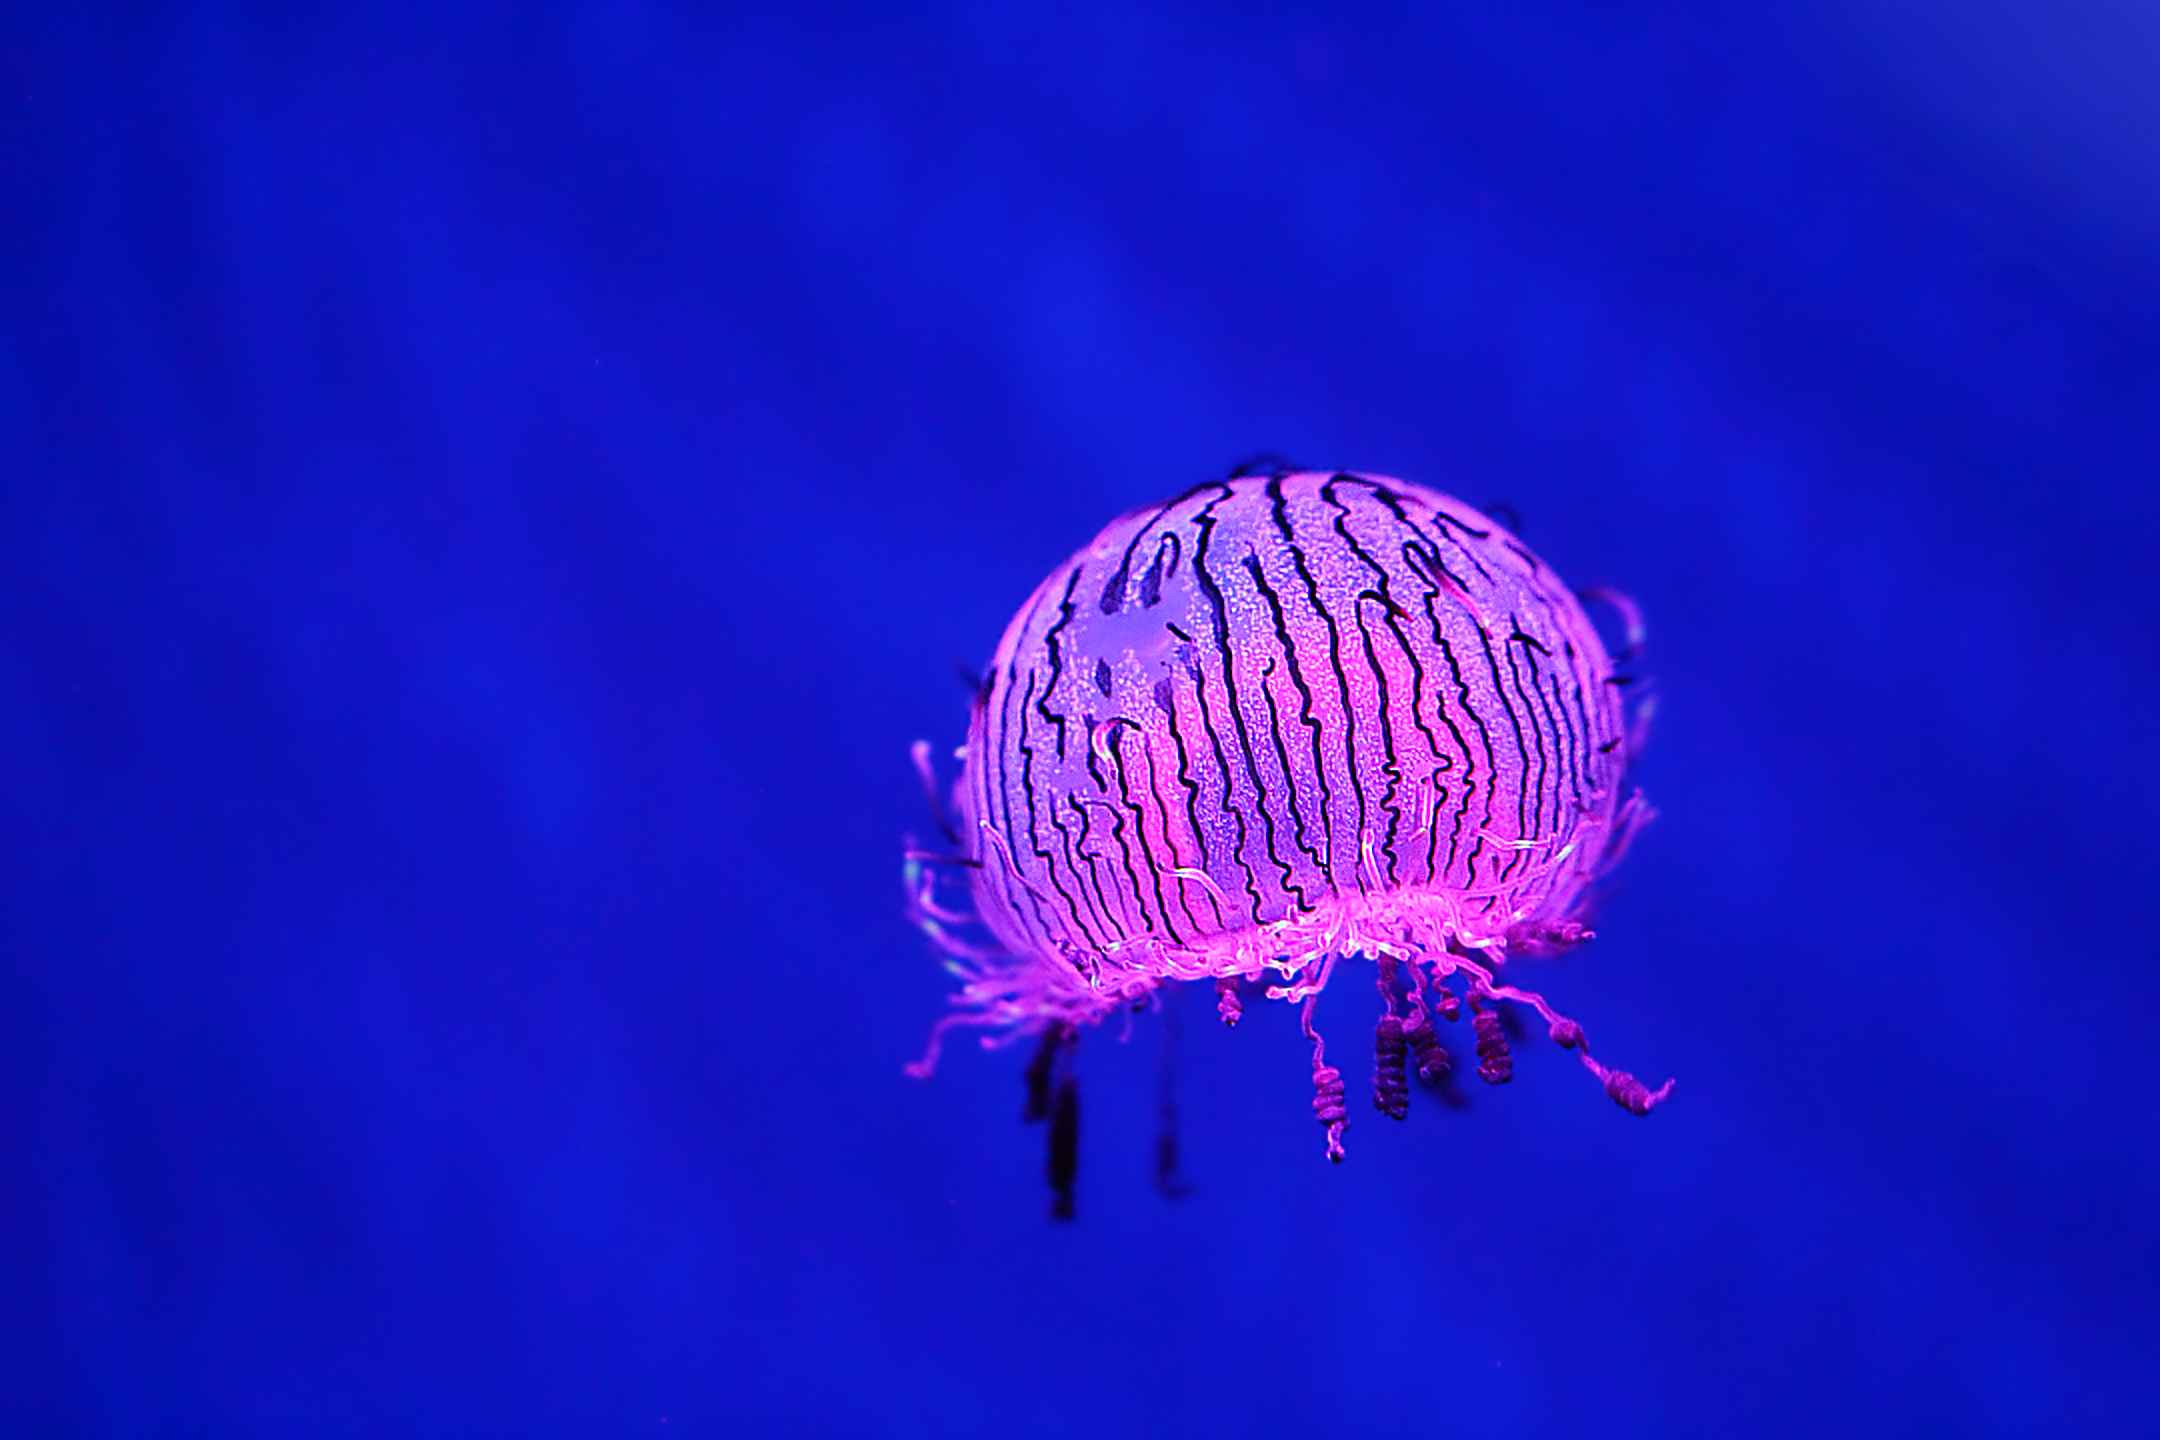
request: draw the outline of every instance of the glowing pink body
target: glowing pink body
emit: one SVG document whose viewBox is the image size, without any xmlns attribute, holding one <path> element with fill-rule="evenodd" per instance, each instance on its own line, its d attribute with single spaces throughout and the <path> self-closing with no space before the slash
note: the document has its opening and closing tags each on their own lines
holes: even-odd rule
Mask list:
<svg viewBox="0 0 2160 1440">
<path fill-rule="evenodd" d="M 1507 1079 L 1506 1043 L 1489 1007 L 1502 999 L 1532 1005 L 1623 1106 L 1642 1114 L 1665 1095 L 1591 1060 L 1578 1026 L 1497 977 L 1510 952 L 1549 950 L 1585 939 L 1586 892 L 1650 812 L 1622 783 L 1647 708 L 1629 734 L 1622 681 L 1576 595 L 1498 523 L 1453 499 L 1394 479 L 1314 472 L 1235 477 L 1122 517 L 1041 584 L 1006 629 L 976 700 L 953 807 L 975 915 L 944 907 L 925 855 L 911 851 L 908 880 L 917 916 L 965 981 L 950 1024 L 987 1026 L 986 1043 L 1097 1021 L 1171 980 L 1218 980 L 1226 1022 L 1239 1013 L 1236 981 L 1273 977 L 1267 995 L 1310 1003 L 1343 955 L 1380 958 L 1384 1012 L 1376 1038 L 1376 1102 L 1400 1116 L 1404 1051 L 1414 1048 L 1425 1079 L 1449 1064 L 1430 1019 L 1459 1011 L 1449 980 L 1467 991 L 1485 1079 Z M 1316 1107 L 1337 1159 L 1343 1120 L 1340 1078 L 1313 1034 Z M 978 919 L 995 943 L 971 940 L 954 927 Z"/>
</svg>

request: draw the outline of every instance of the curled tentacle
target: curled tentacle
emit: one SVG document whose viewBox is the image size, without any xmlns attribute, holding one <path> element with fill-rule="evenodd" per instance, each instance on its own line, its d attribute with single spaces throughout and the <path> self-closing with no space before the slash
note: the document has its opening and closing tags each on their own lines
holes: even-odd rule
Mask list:
<svg viewBox="0 0 2160 1440">
<path fill-rule="evenodd" d="M 1418 1078 L 1428 1087 L 1437 1087 L 1445 1081 L 1452 1069 L 1452 1058 L 1447 1050 L 1440 1042 L 1429 1018 L 1421 1018 L 1418 1024 L 1407 1033 L 1407 1041 L 1416 1058 Z"/>
<path fill-rule="evenodd" d="M 1332 1066 L 1317 1063 L 1311 1071 L 1315 1094 L 1313 1103 L 1314 1115 L 1326 1132 L 1326 1154 L 1330 1161 L 1339 1163 L 1346 1157 L 1341 1136 L 1347 1124 L 1346 1090 L 1340 1071 Z"/>
<path fill-rule="evenodd" d="M 1227 1028 L 1235 1029 L 1242 1016 L 1243 1006 L 1235 977 L 1222 977 L 1217 980 L 1217 1011 L 1222 1024 Z"/>
<path fill-rule="evenodd" d="M 1472 1005 L 1476 1052 L 1479 1058 L 1478 1076 L 1481 1080 L 1494 1085 L 1506 1083 L 1512 1078 L 1513 1066 L 1511 1051 L 1498 1014 L 1483 1006 L 1473 994 Z"/>
<path fill-rule="evenodd" d="M 1312 1078 L 1315 1094 L 1313 1105 L 1315 1117 L 1326 1133 L 1326 1156 L 1331 1162 L 1340 1163 L 1345 1157 L 1342 1135 L 1347 1125 L 1346 1088 L 1339 1069 L 1325 1063 L 1325 1043 L 1314 1025 L 1313 1016 L 1318 996 L 1333 969 L 1334 957 L 1330 955 L 1322 959 L 1319 975 L 1305 995 L 1300 1013 L 1301 1032 L 1312 1042 Z"/>
<path fill-rule="evenodd" d="M 1402 1020 L 1388 1013 L 1378 1018 L 1375 1033 L 1374 1105 L 1379 1111 L 1399 1120 L 1406 1117 L 1409 1091 L 1405 1070 L 1407 1045 Z"/>
</svg>

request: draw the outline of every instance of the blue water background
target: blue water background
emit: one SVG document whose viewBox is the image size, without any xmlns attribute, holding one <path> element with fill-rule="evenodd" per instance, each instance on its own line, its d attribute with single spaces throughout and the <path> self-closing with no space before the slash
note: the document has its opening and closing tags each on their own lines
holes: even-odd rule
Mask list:
<svg viewBox="0 0 2160 1440">
<path fill-rule="evenodd" d="M 638 5 L 24 11 L 0 49 L 6 195 L 0 549 L 8 1254 L 9 1435 L 2109 1435 L 2151 1423 L 2160 1171 L 2153 1144 L 2160 185 L 2159 18 L 2131 7 L 1634 7 L 1624 16 L 1538 0 L 1500 7 L 962 7 L 674 12 Z M 1324 1165 L 1291 1015 L 1259 1006 L 1232 1036 L 1189 994 L 1178 1062 L 1188 1198 L 1150 1187 L 1159 1022 L 1086 1041 L 1079 1223 L 1049 1224 L 1040 1133 L 1018 1125 L 1020 1055 L 958 1048 L 929 1085 L 903 1079 L 947 984 L 899 913 L 898 840 L 924 821 L 905 746 L 961 739 L 963 683 L 1034 582 L 1107 519 L 1267 448 L 1508 504 L 1561 573 L 1640 597 L 1663 707 L 1642 779 L 1660 808 L 1591 947 L 1534 975 L 1616 1062 L 1681 1085 L 1667 1109 L 1636 1122 L 1548 1046 L 1526 1047 L 1513 1086 L 1388 1125 L 1363 1098 L 1369 989 L 1329 994 L 1353 1082 L 1349 1164 Z"/>
</svg>

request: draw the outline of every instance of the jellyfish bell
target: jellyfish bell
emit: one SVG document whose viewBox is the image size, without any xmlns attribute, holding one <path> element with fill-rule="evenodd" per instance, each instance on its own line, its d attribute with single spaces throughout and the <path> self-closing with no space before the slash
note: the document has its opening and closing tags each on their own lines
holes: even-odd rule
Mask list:
<svg viewBox="0 0 2160 1440">
<path fill-rule="evenodd" d="M 1499 522 L 1444 494 L 1386 476 L 1277 469 L 1208 483 L 1121 517 L 1042 582 L 1005 630 L 975 699 L 950 819 L 953 849 L 939 864 L 910 848 L 909 906 L 962 984 L 914 1072 L 928 1074 L 951 1028 L 981 1028 L 985 1045 L 1082 1030 L 1176 982 L 1215 981 L 1223 1019 L 1235 1023 L 1243 986 L 1300 1007 L 1327 1155 L 1343 1157 L 1344 1083 L 1313 1023 L 1314 1001 L 1348 957 L 1379 962 L 1375 1100 L 1383 1114 L 1405 1113 L 1407 1054 L 1428 1084 L 1451 1067 L 1432 1023 L 1470 1010 L 1480 1078 L 1500 1084 L 1513 1073 L 1498 1006 L 1527 1006 L 1624 1108 L 1643 1115 L 1668 1095 L 1594 1059 L 1580 1025 L 1503 978 L 1510 957 L 1565 949 L 1589 938 L 1589 893 L 1652 812 L 1625 776 L 1644 739 L 1643 702 L 1631 694 L 1580 598 Z M 1620 615 L 1637 647 L 1641 618 L 1623 598 L 1591 592 Z"/>
</svg>

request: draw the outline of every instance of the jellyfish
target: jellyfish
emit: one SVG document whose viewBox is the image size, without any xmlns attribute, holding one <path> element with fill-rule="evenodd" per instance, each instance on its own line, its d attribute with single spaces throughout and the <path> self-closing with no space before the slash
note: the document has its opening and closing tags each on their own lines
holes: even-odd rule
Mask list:
<svg viewBox="0 0 2160 1440">
<path fill-rule="evenodd" d="M 1235 1027 L 1252 995 L 1297 1007 L 1326 1157 L 1343 1160 L 1348 1087 L 1314 1021 L 1316 999 L 1351 960 L 1375 962 L 1374 1107 L 1393 1119 L 1407 1114 L 1412 1073 L 1423 1086 L 1445 1085 L 1457 1064 L 1442 1036 L 1468 1018 L 1468 1068 L 1494 1086 L 1514 1074 L 1503 1006 L 1531 1012 L 1624 1111 L 1645 1116 L 1670 1094 L 1594 1057 L 1583 1026 L 1510 978 L 1511 963 L 1586 943 L 1594 889 L 1654 813 L 1626 775 L 1646 740 L 1651 701 L 1614 662 L 1634 659 L 1644 632 L 1637 608 L 1616 591 L 1573 591 L 1505 526 L 1457 499 L 1396 478 L 1254 465 L 1118 518 L 1042 582 L 1011 621 L 975 689 L 959 774 L 944 795 L 925 741 L 912 754 L 948 849 L 908 843 L 902 865 L 909 912 L 960 984 L 911 1073 L 929 1075 L 951 1030 L 977 1028 L 989 1048 L 1037 1037 L 1026 1113 L 1053 1121 L 1050 1176 L 1061 1214 L 1070 1214 L 1078 1110 L 1069 1059 L 1077 1035 L 1109 1018 L 1149 1007 L 1170 983 L 1211 983 L 1222 1022 Z M 1625 641 L 1610 654 L 1588 609 L 1610 608 Z"/>
</svg>

